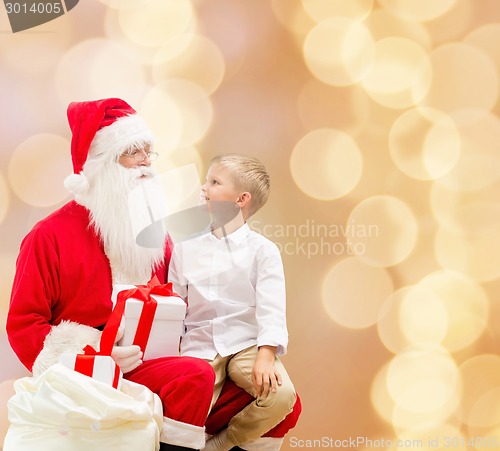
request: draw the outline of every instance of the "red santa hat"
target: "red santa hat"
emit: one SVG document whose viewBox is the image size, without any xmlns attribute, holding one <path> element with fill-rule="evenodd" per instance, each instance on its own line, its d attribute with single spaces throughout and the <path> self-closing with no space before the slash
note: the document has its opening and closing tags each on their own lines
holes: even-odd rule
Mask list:
<svg viewBox="0 0 500 451">
<path fill-rule="evenodd" d="M 132 146 L 152 142 L 152 134 L 146 123 L 129 104 L 119 98 L 111 98 L 93 101 L 73 102 L 68 106 L 67 115 L 70 128 L 72 132 L 71 153 L 74 173 L 65 179 L 65 187 L 71 192 L 77 194 L 85 192 L 88 187 L 88 180 L 85 174 L 85 163 L 91 158 L 99 158 L 105 161 L 115 161 L 125 151 Z"/>
</svg>

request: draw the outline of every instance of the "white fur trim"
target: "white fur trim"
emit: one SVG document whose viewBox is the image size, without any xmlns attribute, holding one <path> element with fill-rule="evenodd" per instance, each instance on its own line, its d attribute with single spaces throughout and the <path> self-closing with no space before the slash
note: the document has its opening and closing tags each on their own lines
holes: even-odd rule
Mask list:
<svg viewBox="0 0 500 451">
<path fill-rule="evenodd" d="M 260 438 L 244 444 L 238 445 L 241 448 L 248 451 L 276 451 L 280 450 L 284 440 L 284 438 L 265 437 Z"/>
<path fill-rule="evenodd" d="M 60 355 L 64 352 L 81 353 L 86 345 L 90 345 L 97 349 L 99 345 L 101 335 L 100 331 L 92 327 L 69 321 L 62 321 L 59 325 L 53 326 L 44 341 L 43 347 L 36 359 L 33 366 L 33 377 L 37 377 L 52 365 L 58 363 Z"/>
<path fill-rule="evenodd" d="M 206 428 L 178 421 L 165 417 L 164 416 L 162 429 L 160 435 L 160 441 L 164 443 L 196 449 L 202 449 L 205 445 L 205 429 Z"/>
<path fill-rule="evenodd" d="M 113 158 L 117 157 L 123 153 L 126 149 L 135 144 L 147 142 L 152 142 L 153 139 L 151 131 L 145 121 L 138 115 L 134 114 L 120 118 L 110 125 L 103 128 L 97 132 L 91 144 L 89 151 L 89 159 L 103 154 L 108 154 Z"/>
<path fill-rule="evenodd" d="M 82 172 L 79 174 L 72 174 L 65 178 L 64 183 L 66 190 L 73 194 L 78 195 L 84 194 L 88 191 L 89 187 L 89 182 L 86 176 Z"/>
</svg>

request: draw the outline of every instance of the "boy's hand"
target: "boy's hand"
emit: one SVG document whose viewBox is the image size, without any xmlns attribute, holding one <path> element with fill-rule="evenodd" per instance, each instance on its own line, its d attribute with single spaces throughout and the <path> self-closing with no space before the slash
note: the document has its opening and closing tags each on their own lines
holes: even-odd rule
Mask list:
<svg viewBox="0 0 500 451">
<path fill-rule="evenodd" d="M 282 384 L 281 376 L 274 367 L 276 347 L 268 346 L 260 346 L 258 352 L 257 357 L 252 372 L 252 382 L 256 391 L 257 397 L 261 396 L 265 398 L 269 395 L 270 392 L 276 392 L 278 386 Z"/>
</svg>

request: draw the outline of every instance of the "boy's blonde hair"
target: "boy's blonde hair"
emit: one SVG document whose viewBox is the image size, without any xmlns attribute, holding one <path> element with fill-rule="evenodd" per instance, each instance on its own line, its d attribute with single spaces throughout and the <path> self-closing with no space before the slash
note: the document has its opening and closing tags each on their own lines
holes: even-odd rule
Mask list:
<svg viewBox="0 0 500 451">
<path fill-rule="evenodd" d="M 251 196 L 248 213 L 250 217 L 255 213 L 265 204 L 269 197 L 270 187 L 270 177 L 264 165 L 256 158 L 238 154 L 224 154 L 216 156 L 212 159 L 211 164 L 219 164 L 229 171 L 233 178 L 233 182 L 238 190 L 249 192 Z"/>
</svg>

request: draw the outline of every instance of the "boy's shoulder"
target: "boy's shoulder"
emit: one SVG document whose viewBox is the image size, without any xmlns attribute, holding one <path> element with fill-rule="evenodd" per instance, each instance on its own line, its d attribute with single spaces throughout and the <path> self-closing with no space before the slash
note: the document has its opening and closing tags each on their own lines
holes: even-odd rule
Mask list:
<svg viewBox="0 0 500 451">
<path fill-rule="evenodd" d="M 275 250 L 279 251 L 277 245 L 272 241 L 261 233 L 257 231 L 253 230 L 250 226 L 249 230 L 248 237 L 249 240 L 253 241 L 256 245 L 269 248 Z"/>
<path fill-rule="evenodd" d="M 272 241 L 265 236 L 259 231 L 254 230 L 250 225 L 249 228 L 249 237 L 250 235 L 253 239 L 262 241 L 263 242 L 268 242 L 272 243 Z"/>
</svg>

